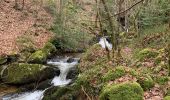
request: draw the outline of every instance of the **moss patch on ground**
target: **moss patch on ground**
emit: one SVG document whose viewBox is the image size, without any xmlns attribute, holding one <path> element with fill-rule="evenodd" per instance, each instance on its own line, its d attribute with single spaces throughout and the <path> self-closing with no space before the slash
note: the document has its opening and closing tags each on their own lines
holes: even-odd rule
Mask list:
<svg viewBox="0 0 170 100">
<path fill-rule="evenodd" d="M 136 82 L 132 83 L 123 83 L 116 85 L 112 85 L 103 89 L 102 93 L 100 95 L 100 100 L 143 100 L 143 91 L 142 87 L 137 83 Z"/>
</svg>

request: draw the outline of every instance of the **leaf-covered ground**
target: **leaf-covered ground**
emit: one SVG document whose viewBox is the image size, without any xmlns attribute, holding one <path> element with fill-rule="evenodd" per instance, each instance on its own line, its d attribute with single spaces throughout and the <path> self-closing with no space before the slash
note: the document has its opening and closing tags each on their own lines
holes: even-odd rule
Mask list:
<svg viewBox="0 0 170 100">
<path fill-rule="evenodd" d="M 30 37 L 33 40 L 34 44 L 37 48 L 41 48 L 49 39 L 52 35 L 47 29 L 51 25 L 52 21 L 52 17 L 37 3 L 31 2 L 29 0 L 25 0 L 25 6 L 23 10 L 18 10 L 14 9 L 15 1 L 16 0 L 1 0 L 0 3 L 0 47 L 1 47 L 0 51 L 0 55 L 5 54 L 17 53 L 19 51 L 20 47 L 19 47 L 17 42 L 17 38 L 21 36 L 26 35 L 26 37 Z M 22 4 L 21 2 L 20 4 Z M 37 11 L 37 15 L 36 13 Z"/>
</svg>

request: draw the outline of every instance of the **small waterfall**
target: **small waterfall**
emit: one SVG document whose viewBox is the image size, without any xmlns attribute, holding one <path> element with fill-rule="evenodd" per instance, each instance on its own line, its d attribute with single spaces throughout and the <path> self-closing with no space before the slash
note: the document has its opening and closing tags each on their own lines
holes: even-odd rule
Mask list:
<svg viewBox="0 0 170 100">
<path fill-rule="evenodd" d="M 78 63 L 78 60 L 74 59 L 74 61 L 70 63 L 69 64 L 65 58 L 64 60 L 62 60 L 58 62 L 52 61 L 48 61 L 47 64 L 49 64 L 54 65 L 60 69 L 60 75 L 55 77 L 54 78 L 51 83 L 55 86 L 63 86 L 69 84 L 71 81 L 71 79 L 68 79 L 67 81 L 66 77 L 70 69 L 74 68 Z"/>
<path fill-rule="evenodd" d="M 106 47 L 110 50 L 112 50 L 112 44 L 107 41 L 106 37 L 101 37 L 103 38 L 100 38 L 99 44 L 100 44 L 102 48 L 106 48 Z"/>
<path fill-rule="evenodd" d="M 70 70 L 71 69 L 75 67 L 76 67 L 77 63 L 78 65 L 79 58 L 72 58 L 71 62 L 70 60 L 69 62 L 69 58 L 67 57 L 63 59 L 56 59 L 48 61 L 47 60 L 47 64 L 51 65 L 55 65 L 54 66 L 59 68 L 60 70 L 60 74 L 59 76 L 55 76 L 52 81 L 51 84 L 55 86 L 59 86 L 62 87 L 68 84 L 73 80 L 69 79 L 66 79 L 67 75 Z M 9 95 L 8 97 L 8 95 L 2 98 L 2 100 L 42 100 L 42 99 L 44 95 L 43 95 L 44 93 L 48 88 L 44 90 L 39 90 L 31 92 L 26 92 L 18 94 Z"/>
</svg>

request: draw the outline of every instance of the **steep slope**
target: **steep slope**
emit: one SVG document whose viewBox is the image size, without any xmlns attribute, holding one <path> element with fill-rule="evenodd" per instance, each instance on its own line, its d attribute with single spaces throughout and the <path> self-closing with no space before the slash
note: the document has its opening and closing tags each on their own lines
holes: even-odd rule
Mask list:
<svg viewBox="0 0 170 100">
<path fill-rule="evenodd" d="M 48 40 L 52 35 L 47 29 L 51 25 L 52 21 L 52 17 L 37 3 L 35 3 L 30 0 L 26 0 L 25 2 L 25 6 L 23 10 L 18 10 L 14 9 L 15 1 L 13 0 L 5 0 L 7 1 L 1 0 L 0 3 L 0 44 L 1 49 L 0 50 L 0 55 L 5 54 L 10 54 L 14 52 L 18 52 L 20 47 L 19 48 L 17 41 L 16 43 L 17 38 L 21 36 L 26 35 L 26 37 L 30 37 L 33 41 L 36 47 L 41 48 Z"/>
</svg>

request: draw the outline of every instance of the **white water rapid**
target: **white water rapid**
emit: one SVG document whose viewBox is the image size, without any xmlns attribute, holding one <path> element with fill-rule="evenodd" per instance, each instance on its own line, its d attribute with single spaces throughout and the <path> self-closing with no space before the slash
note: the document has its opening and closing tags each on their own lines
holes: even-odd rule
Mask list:
<svg viewBox="0 0 170 100">
<path fill-rule="evenodd" d="M 70 62 L 68 62 L 69 58 L 67 57 L 63 59 L 58 59 L 55 61 L 56 60 L 52 61 L 54 60 L 47 61 L 47 64 L 51 65 L 55 65 L 54 66 L 59 68 L 60 70 L 60 74 L 59 76 L 55 76 L 51 82 L 52 85 L 57 86 L 63 87 L 64 86 L 68 84 L 73 80 L 69 79 L 66 79 L 66 77 L 69 71 L 77 65 L 79 60 L 78 58 L 72 58 L 72 61 Z M 42 99 L 44 95 L 43 95 L 44 93 L 48 88 L 44 90 L 39 90 L 31 92 L 26 92 L 18 94 L 15 94 L 8 96 L 3 97 L 2 100 L 42 100 Z"/>
<path fill-rule="evenodd" d="M 102 48 L 106 48 L 106 47 L 110 50 L 112 50 L 112 44 L 107 41 L 105 37 L 101 37 L 103 38 L 100 38 L 99 44 L 100 44 Z"/>
</svg>

